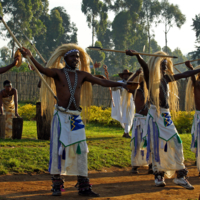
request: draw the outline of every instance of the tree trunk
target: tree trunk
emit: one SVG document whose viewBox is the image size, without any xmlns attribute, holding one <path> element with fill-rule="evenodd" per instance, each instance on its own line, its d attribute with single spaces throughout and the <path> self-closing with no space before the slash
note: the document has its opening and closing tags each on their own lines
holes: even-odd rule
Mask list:
<svg viewBox="0 0 200 200">
<path fill-rule="evenodd" d="M 36 103 L 36 113 L 37 129 L 37 133 L 38 139 L 43 140 L 49 140 L 50 138 L 50 133 L 51 121 L 47 121 L 46 118 L 45 114 L 44 113 L 42 117 L 41 114 L 41 102 L 37 102 L 39 103 Z"/>
<path fill-rule="evenodd" d="M 93 14 L 92 21 L 92 46 L 94 46 L 94 16 Z"/>
<path fill-rule="evenodd" d="M 165 40 L 166 52 L 167 54 L 167 24 L 165 24 Z"/>
<path fill-rule="evenodd" d="M 0 118 L 0 139 L 5 139 L 5 119 L 6 119 L 5 115 L 1 115 Z"/>
<path fill-rule="evenodd" d="M 21 139 L 22 135 L 23 127 L 23 119 L 21 118 L 13 118 L 12 131 L 12 138 L 15 139 Z"/>
</svg>

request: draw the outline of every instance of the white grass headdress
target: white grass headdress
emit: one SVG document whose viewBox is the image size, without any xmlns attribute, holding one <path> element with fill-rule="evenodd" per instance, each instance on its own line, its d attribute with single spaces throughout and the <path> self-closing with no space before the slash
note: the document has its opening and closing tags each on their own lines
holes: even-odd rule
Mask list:
<svg viewBox="0 0 200 200">
<path fill-rule="evenodd" d="M 151 101 L 156 107 L 158 115 L 160 114 L 160 96 L 159 98 L 160 92 L 160 84 L 162 77 L 161 71 L 160 69 L 161 63 L 163 60 L 167 60 L 167 68 L 166 73 L 169 77 L 172 82 L 169 82 L 169 89 L 170 93 L 169 98 L 169 107 L 172 112 L 174 117 L 179 109 L 178 94 L 178 90 L 177 83 L 174 79 L 173 77 L 174 73 L 173 68 L 173 63 L 171 59 L 172 58 L 153 57 L 152 56 L 149 60 L 148 64 L 149 70 L 149 96 Z M 164 52 L 159 51 L 154 54 L 166 55 L 168 55 Z"/>
<path fill-rule="evenodd" d="M 78 66 L 79 70 L 84 71 L 90 73 L 90 62 L 92 61 L 89 55 L 81 48 L 78 45 L 71 43 L 67 44 L 64 44 L 58 47 L 51 56 L 46 66 L 46 67 L 51 69 L 53 68 L 60 69 L 64 68 L 65 62 L 64 64 L 63 57 L 67 55 L 66 54 L 73 50 L 79 51 L 80 57 L 80 62 Z M 43 83 L 42 82 L 41 89 L 41 103 L 42 115 L 44 112 L 47 118 L 47 121 L 52 119 L 54 108 L 55 103 L 56 103 L 54 98 L 50 92 L 47 89 Z M 88 108 L 91 104 L 92 94 L 92 87 L 91 83 L 87 82 L 84 82 L 81 89 L 81 100 L 80 98 L 82 109 L 82 113 L 83 119 L 87 118 Z M 56 95 L 56 89 L 55 84 L 53 78 L 48 77 L 44 76 L 45 79 L 50 86 L 51 88 L 54 92 Z M 63 63 L 60 62 L 63 61 Z"/>
</svg>

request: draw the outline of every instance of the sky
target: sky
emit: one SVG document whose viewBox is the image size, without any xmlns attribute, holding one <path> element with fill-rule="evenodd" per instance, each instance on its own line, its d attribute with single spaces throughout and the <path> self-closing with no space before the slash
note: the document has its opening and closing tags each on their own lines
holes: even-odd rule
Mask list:
<svg viewBox="0 0 200 200">
<path fill-rule="evenodd" d="M 192 19 L 196 15 L 200 14 L 200 0 L 169 0 L 170 3 L 177 4 L 182 12 L 186 17 L 186 21 L 184 25 L 180 29 L 175 27 L 175 26 L 169 31 L 168 36 L 168 45 L 172 51 L 177 47 L 181 50 L 184 55 L 190 52 L 195 50 L 195 31 L 192 30 Z M 75 23 L 78 29 L 78 44 L 83 48 L 87 48 L 85 47 L 91 46 L 92 40 L 92 30 L 88 26 L 86 21 L 86 17 L 81 11 L 81 4 L 82 0 L 72 0 L 74 1 L 66 0 L 49 0 L 49 5 L 50 9 L 59 6 L 63 6 L 71 17 L 71 21 Z M 159 26 L 154 28 L 155 39 L 162 48 L 165 44 L 164 29 L 164 24 L 160 24 Z M 0 48 L 6 45 L 8 43 L 0 38 Z M 115 16 L 114 13 L 109 13 L 109 20 L 113 20 Z"/>
</svg>

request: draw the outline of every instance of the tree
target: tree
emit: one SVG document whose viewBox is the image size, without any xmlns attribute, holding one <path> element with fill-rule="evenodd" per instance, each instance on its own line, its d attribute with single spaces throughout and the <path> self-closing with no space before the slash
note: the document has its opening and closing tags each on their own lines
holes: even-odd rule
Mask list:
<svg viewBox="0 0 200 200">
<path fill-rule="evenodd" d="M 104 27 L 103 33 L 106 29 L 106 24 L 107 16 L 106 11 L 107 13 L 107 8 L 105 4 L 102 1 L 98 0 L 82 0 L 82 5 L 81 9 L 82 11 L 87 17 L 86 22 L 87 20 L 89 28 L 92 28 L 92 45 L 93 47 L 94 43 L 95 32 L 98 32 L 99 31 L 99 27 Z M 98 22 L 97 17 L 101 18 L 100 23 Z"/>
<path fill-rule="evenodd" d="M 11 53 L 10 49 L 6 47 L 2 47 L 0 50 L 0 57 L 5 64 L 6 65 L 10 64 L 11 60 Z"/>
<path fill-rule="evenodd" d="M 174 25 L 175 24 L 179 29 L 185 23 L 186 19 L 185 15 L 183 15 L 178 6 L 178 5 L 171 4 L 167 1 L 169 0 L 163 0 L 161 3 L 162 10 L 161 13 L 161 19 L 165 26 L 165 46 L 167 46 L 167 35 L 171 27 L 172 28 Z"/>
<path fill-rule="evenodd" d="M 151 39 L 150 46 L 151 44 L 151 52 L 154 53 L 158 51 L 161 51 L 161 47 L 160 47 L 155 39 Z"/>
<path fill-rule="evenodd" d="M 47 12 L 48 0 L 33 0 L 35 1 L 27 0 L 14 1 L 12 0 L 1 0 L 1 4 L 3 8 L 3 14 L 9 16 L 9 20 L 7 23 L 10 28 L 13 32 L 19 41 L 22 42 L 24 39 L 22 35 L 22 32 L 24 32 L 31 38 L 36 35 L 39 35 L 43 33 L 44 29 L 43 23 L 42 22 L 39 18 L 43 12 Z M 9 33 L 6 30 L 6 34 L 5 37 L 10 40 L 9 41 L 9 46 L 11 46 L 12 50 L 12 56 L 13 56 L 15 49 L 15 43 Z M 1 29 L 5 31 L 5 28 Z"/>
<path fill-rule="evenodd" d="M 178 58 L 179 59 L 175 59 L 174 62 L 175 63 L 179 63 L 184 62 L 188 60 L 188 58 L 182 54 L 182 51 L 178 48 L 176 48 L 172 53 L 173 56 L 177 56 Z M 182 72 L 183 72 L 187 70 L 187 66 L 186 68 L 185 64 L 180 64 L 182 65 L 175 66 Z"/>
<path fill-rule="evenodd" d="M 48 60 L 53 51 L 60 45 L 66 43 L 71 43 L 69 42 L 77 43 L 77 29 L 75 24 L 70 21 L 70 17 L 67 13 L 65 9 L 62 7 L 55 7 L 57 8 L 53 8 L 50 12 L 50 14 L 46 14 L 42 15 L 40 19 L 42 20 L 45 26 L 45 30 L 46 30 L 44 34 L 34 37 L 34 44 L 35 42 L 37 48 L 46 60 Z"/>
<path fill-rule="evenodd" d="M 143 0 L 142 10 L 140 16 L 141 14 L 141 20 L 145 25 L 145 29 L 147 33 L 148 37 L 148 51 L 150 54 L 151 48 L 151 40 L 152 40 L 154 36 L 151 32 L 153 31 L 152 29 L 152 25 L 155 24 L 159 23 L 159 21 L 157 20 L 161 12 L 161 5 L 159 1 L 157 0 Z"/>
<path fill-rule="evenodd" d="M 200 58 L 200 13 L 198 16 L 197 14 L 193 20 L 193 25 L 192 23 L 193 29 L 196 33 L 196 43 L 197 43 L 196 47 L 196 51 L 190 52 L 189 54 L 193 57 L 191 58 L 196 59 Z M 198 64 L 200 64 L 200 61 L 198 61 Z"/>
</svg>

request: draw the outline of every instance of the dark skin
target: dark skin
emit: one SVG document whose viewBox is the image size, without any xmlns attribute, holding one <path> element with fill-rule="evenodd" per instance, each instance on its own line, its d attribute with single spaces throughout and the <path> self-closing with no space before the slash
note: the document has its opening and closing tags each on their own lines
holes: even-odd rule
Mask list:
<svg viewBox="0 0 200 200">
<path fill-rule="evenodd" d="M 63 106 L 61 107 L 67 108 L 71 94 L 70 94 L 66 77 L 64 73 L 63 69 L 58 69 L 52 68 L 54 69 L 45 68 L 36 61 L 33 57 L 31 53 L 28 49 L 23 48 L 22 55 L 25 57 L 30 57 L 32 61 L 40 72 L 45 75 L 53 78 L 55 82 L 58 101 L 58 106 Z M 91 83 L 100 85 L 104 87 L 116 87 L 120 86 L 126 88 L 126 84 L 107 80 L 98 78 L 94 76 L 89 73 L 82 71 L 77 71 L 78 79 L 77 87 L 75 93 L 75 98 L 77 106 L 80 104 L 80 98 L 81 88 L 82 84 L 86 81 Z M 68 55 L 64 58 L 66 62 L 72 69 L 76 68 L 80 61 L 80 54 L 75 52 Z M 72 86 L 73 87 L 75 80 L 75 73 L 71 72 L 68 72 Z M 76 110 L 76 109 L 73 103 L 72 103 L 69 109 L 72 110 Z"/>
<path fill-rule="evenodd" d="M 1 90 L 0 95 L 0 113 L 2 116 L 3 112 L 3 107 L 2 98 L 8 97 L 11 96 L 15 95 L 14 96 L 15 112 L 15 116 L 19 117 L 18 110 L 18 97 L 17 90 L 10 85 L 11 86 L 4 86 L 4 88 L 5 89 Z"/>
<path fill-rule="evenodd" d="M 200 80 L 198 77 L 197 81 L 194 75 L 192 76 L 191 76 L 193 87 L 194 85 L 194 94 L 195 106 L 197 110 L 200 110 Z M 194 70 L 194 69 L 191 63 L 189 62 L 191 61 L 186 61 L 185 64 L 188 68 L 188 69 L 193 70 Z"/>
<path fill-rule="evenodd" d="M 15 103 L 15 115 L 18 116 L 19 116 L 18 113 L 17 108 L 18 110 L 17 95 L 17 91 L 13 88 L 11 86 L 7 86 L 3 88 L 5 89 L 1 91 L 0 94 L 0 114 L 3 114 L 2 99 L 3 97 L 7 97 L 10 96 L 15 95 L 14 99 Z M 7 72 L 9 70 L 18 64 L 19 58 L 20 57 L 16 57 L 13 62 L 14 63 L 12 63 L 9 65 L 5 67 L 0 68 L 0 74 Z"/>
<path fill-rule="evenodd" d="M 143 82 L 140 83 L 140 88 L 143 90 L 141 91 L 142 90 L 138 90 L 137 88 L 137 92 L 136 90 L 130 90 L 130 89 L 127 91 L 133 94 L 133 98 L 135 93 L 136 92 L 135 101 L 134 101 L 135 103 L 136 113 L 138 113 L 142 115 L 145 115 L 146 116 L 148 112 L 148 108 L 147 107 L 144 111 L 140 112 L 144 107 L 145 106 L 145 102 L 144 93 L 142 91 L 145 91 L 143 89 Z M 137 70 L 135 74 L 130 80 L 131 81 L 132 81 L 138 76 L 142 73 L 142 69 L 141 68 Z"/>
<path fill-rule="evenodd" d="M 167 88 L 167 84 L 172 81 L 169 77 L 166 73 L 167 66 L 165 62 L 162 62 L 160 68 L 161 66 L 161 74 L 163 78 L 162 77 L 161 82 L 164 87 L 165 92 L 167 95 L 168 90 Z M 143 69 L 144 75 L 145 80 L 147 84 L 147 88 L 149 89 L 149 69 L 147 64 L 140 55 L 136 55 L 138 61 Z M 173 81 L 176 81 L 180 79 L 189 77 L 194 75 L 198 73 L 200 73 L 200 69 L 197 70 L 189 71 L 188 71 L 181 73 L 173 75 L 174 80 Z M 165 95 L 161 87 L 160 88 L 160 106 L 165 108 L 169 108 L 166 95 Z M 133 53 L 137 51 L 131 50 L 127 50 L 126 53 L 126 55 L 132 56 L 136 56 Z"/>
</svg>

